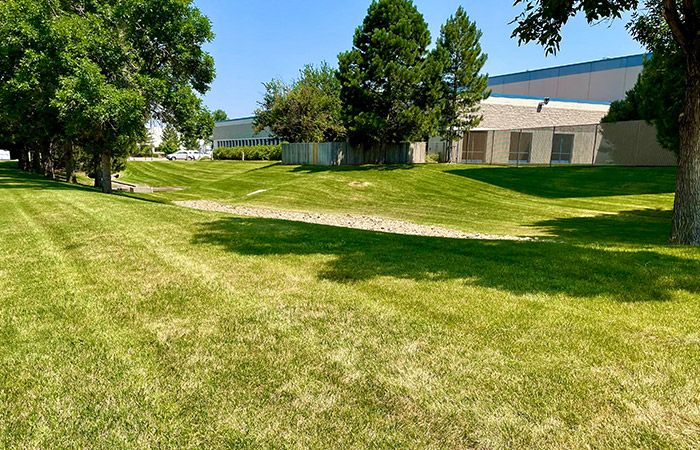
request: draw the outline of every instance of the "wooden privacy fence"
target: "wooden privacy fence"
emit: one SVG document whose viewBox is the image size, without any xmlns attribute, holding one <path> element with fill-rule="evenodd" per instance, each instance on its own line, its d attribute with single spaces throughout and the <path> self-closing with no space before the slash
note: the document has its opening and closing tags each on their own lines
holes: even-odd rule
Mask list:
<svg viewBox="0 0 700 450">
<path fill-rule="evenodd" d="M 334 143 L 305 143 L 283 144 L 282 149 L 282 164 L 297 165 L 313 165 L 330 166 L 376 164 L 388 164 L 425 163 L 427 146 L 425 142 L 411 143 L 388 144 L 383 146 L 353 146 L 346 142 L 338 142 Z"/>
</svg>

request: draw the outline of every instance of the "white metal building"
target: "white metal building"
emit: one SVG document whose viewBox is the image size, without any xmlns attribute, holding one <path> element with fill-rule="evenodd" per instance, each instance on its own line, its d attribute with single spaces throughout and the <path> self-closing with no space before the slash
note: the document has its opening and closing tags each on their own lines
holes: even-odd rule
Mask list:
<svg viewBox="0 0 700 450">
<path fill-rule="evenodd" d="M 489 79 L 489 87 L 495 96 L 540 99 L 548 97 L 554 100 L 585 102 L 595 102 L 608 104 L 616 100 L 622 99 L 627 91 L 634 86 L 642 70 L 644 59 L 650 55 L 640 54 L 634 55 L 573 64 L 491 77 Z"/>
</svg>

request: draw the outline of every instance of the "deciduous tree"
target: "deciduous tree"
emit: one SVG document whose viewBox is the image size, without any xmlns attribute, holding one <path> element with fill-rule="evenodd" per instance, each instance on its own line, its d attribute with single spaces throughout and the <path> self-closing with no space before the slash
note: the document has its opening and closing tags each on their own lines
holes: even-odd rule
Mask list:
<svg viewBox="0 0 700 450">
<path fill-rule="evenodd" d="M 636 12 L 638 16 L 651 13 L 663 20 L 659 23 L 667 30 L 668 35 L 680 48 L 683 56 L 685 73 L 684 106 L 679 121 L 679 162 L 671 242 L 678 244 L 700 245 L 700 4 L 693 0 L 650 0 L 643 2 L 636 0 L 604 0 L 596 1 L 574 0 L 515 0 L 515 4 L 523 6 L 524 10 L 516 19 L 517 25 L 513 34 L 522 42 L 534 41 L 542 44 L 549 53 L 556 52 L 560 47 L 562 36 L 562 27 L 573 17 L 579 13 L 583 13 L 590 24 L 605 19 L 619 19 L 627 11 Z"/>
<path fill-rule="evenodd" d="M 185 138 L 209 137 L 214 122 L 198 95 L 206 91 L 214 76 L 213 60 L 201 47 L 212 38 L 210 21 L 187 0 L 3 0 L 0 5 L 0 107 L 15 144 L 32 157 L 34 169 L 50 174 L 66 149 L 72 154 L 84 155 L 95 166 L 96 182 L 104 192 L 111 192 L 111 163 L 123 158 L 134 145 L 142 140 L 146 121 L 153 117 L 164 123 L 173 124 Z"/>
<path fill-rule="evenodd" d="M 213 119 L 216 122 L 225 121 L 229 118 L 227 114 L 224 110 L 218 109 L 214 111 L 213 111 L 212 115 Z"/>
<path fill-rule="evenodd" d="M 264 84 L 266 91 L 264 98 L 256 112 L 254 126 L 256 133 L 268 128 L 278 137 L 288 142 L 311 142 L 336 141 L 345 137 L 345 130 L 341 117 L 340 85 L 334 69 L 325 62 L 318 66 L 307 65 L 300 72 L 300 77 L 290 85 L 280 80 L 273 80 Z"/>
</svg>

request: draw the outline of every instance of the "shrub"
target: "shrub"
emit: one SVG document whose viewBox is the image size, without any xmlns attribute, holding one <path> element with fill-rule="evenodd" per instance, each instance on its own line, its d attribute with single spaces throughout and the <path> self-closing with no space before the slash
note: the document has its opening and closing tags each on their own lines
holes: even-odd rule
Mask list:
<svg viewBox="0 0 700 450">
<path fill-rule="evenodd" d="M 224 147 L 216 148 L 213 153 L 214 160 L 264 160 L 266 161 L 281 160 L 282 154 L 282 145 L 259 145 L 261 146 L 241 147 Z"/>
<path fill-rule="evenodd" d="M 140 146 L 138 145 L 133 147 L 130 151 L 130 156 L 137 157 L 150 157 L 154 155 L 154 151 L 153 147 L 149 146 Z"/>
<path fill-rule="evenodd" d="M 428 153 L 426 156 L 426 163 L 436 163 L 440 162 L 440 157 L 439 153 Z"/>
</svg>

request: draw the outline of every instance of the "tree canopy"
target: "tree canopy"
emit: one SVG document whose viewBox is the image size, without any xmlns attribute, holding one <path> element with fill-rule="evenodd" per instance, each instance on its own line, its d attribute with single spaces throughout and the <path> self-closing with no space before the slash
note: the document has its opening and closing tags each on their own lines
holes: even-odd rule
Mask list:
<svg viewBox="0 0 700 450">
<path fill-rule="evenodd" d="M 436 113 L 438 120 L 438 130 L 441 136 L 450 143 L 459 140 L 472 128 L 478 126 L 482 119 L 479 110 L 480 102 L 489 96 L 488 83 L 488 76 L 481 73 L 488 56 L 482 52 L 480 41 L 482 34 L 475 23 L 471 21 L 464 8 L 460 6 L 455 14 L 443 25 L 435 48 L 431 54 L 431 63 L 437 65 L 439 77 L 439 97 Z"/>
<path fill-rule="evenodd" d="M 650 48 L 675 45 L 679 48 L 685 76 L 682 111 L 678 119 L 678 135 L 679 161 L 671 243 L 700 245 L 700 4 L 694 0 L 647 0 L 643 2 L 636 0 L 515 0 L 515 5 L 523 7 L 523 12 L 514 19 L 517 24 L 513 34 L 521 43 L 535 41 L 543 45 L 547 52 L 555 52 L 560 48 L 562 27 L 573 17 L 579 13 L 584 14 L 590 24 L 600 20 L 620 18 L 624 12 L 633 11 L 634 17 L 631 29 L 633 35 Z"/>
<path fill-rule="evenodd" d="M 111 191 L 111 163 L 116 158 L 122 158 L 139 142 L 145 139 L 145 123 L 152 118 L 173 125 L 187 138 L 208 137 L 214 124 L 210 114 L 204 107 L 199 94 L 205 93 L 214 77 L 213 59 L 201 47 L 213 37 L 209 20 L 188 0 L 76 0 L 69 2 L 57 0 L 4 0 L 0 5 L 0 86 L 1 135 L 22 153 L 23 166 L 29 169 L 29 158 L 34 169 L 52 175 L 59 165 L 73 166 L 70 161 L 76 154 L 85 155 L 97 175 L 95 179 L 105 192 Z"/>
<path fill-rule="evenodd" d="M 679 51 L 675 51 L 669 54 L 661 52 L 654 53 L 652 57 L 645 61 L 642 72 L 634 88 L 627 92 L 624 99 L 613 102 L 608 113 L 602 122 L 613 122 L 631 120 L 645 120 L 655 125 L 657 132 L 657 139 L 663 147 L 678 154 L 680 145 L 679 118 L 684 106 L 685 74 L 683 63 L 683 54 Z"/>
<path fill-rule="evenodd" d="M 255 113 L 254 128 L 258 133 L 268 127 L 277 137 L 289 142 L 313 142 L 336 141 L 345 137 L 345 130 L 341 118 L 340 84 L 334 69 L 324 62 L 318 66 L 306 65 L 300 72 L 300 77 L 291 84 L 275 79 L 265 83 L 266 94 Z"/>
<path fill-rule="evenodd" d="M 214 121 L 217 122 L 224 121 L 228 119 L 228 115 L 225 111 L 221 109 L 216 109 L 218 110 L 213 111 L 212 116 Z"/>
<path fill-rule="evenodd" d="M 339 55 L 339 68 L 338 77 L 341 83 L 341 97 L 343 105 L 343 117 L 351 140 L 366 143 L 395 143 L 418 137 L 424 137 L 427 123 L 421 103 L 423 99 L 427 51 L 431 38 L 425 19 L 410 0 L 377 0 L 372 3 L 362 24 L 355 32 L 352 50 Z"/>
</svg>

